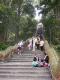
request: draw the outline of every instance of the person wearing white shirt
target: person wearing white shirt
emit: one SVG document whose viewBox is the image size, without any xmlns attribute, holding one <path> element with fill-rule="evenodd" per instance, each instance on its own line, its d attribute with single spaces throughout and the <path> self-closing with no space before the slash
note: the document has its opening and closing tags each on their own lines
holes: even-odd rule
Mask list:
<svg viewBox="0 0 60 80">
<path fill-rule="evenodd" d="M 23 41 L 20 41 L 18 44 L 18 54 L 21 54 L 23 46 Z"/>
</svg>

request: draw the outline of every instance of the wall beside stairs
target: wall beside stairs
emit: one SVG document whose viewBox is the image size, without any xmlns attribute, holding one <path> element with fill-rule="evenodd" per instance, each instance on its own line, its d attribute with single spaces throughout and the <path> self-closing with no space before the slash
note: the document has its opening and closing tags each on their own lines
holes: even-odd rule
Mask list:
<svg viewBox="0 0 60 80">
<path fill-rule="evenodd" d="M 55 78 L 56 80 L 56 76 L 59 72 L 58 68 L 59 60 L 57 53 L 52 46 L 51 48 L 46 40 L 45 42 L 45 47 L 44 45 L 45 49 L 45 50 L 49 57 L 49 61 L 51 66 L 51 71 L 54 79 Z"/>
<path fill-rule="evenodd" d="M 4 61 L 8 59 L 15 53 L 17 48 L 17 44 L 13 46 L 9 46 L 6 50 L 0 51 L 0 61 Z"/>
</svg>

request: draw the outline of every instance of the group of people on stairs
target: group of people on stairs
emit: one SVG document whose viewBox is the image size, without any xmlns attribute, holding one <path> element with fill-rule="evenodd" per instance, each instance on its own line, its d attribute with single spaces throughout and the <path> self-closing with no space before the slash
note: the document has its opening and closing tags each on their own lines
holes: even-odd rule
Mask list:
<svg viewBox="0 0 60 80">
<path fill-rule="evenodd" d="M 36 51 L 34 50 L 38 49 L 42 51 L 44 50 L 44 40 L 38 36 L 36 37 L 33 36 L 30 41 L 29 39 L 28 42 L 27 46 L 29 50 Z M 17 45 L 18 45 L 17 51 L 19 55 L 23 50 L 24 42 L 23 40 L 21 41 L 19 41 Z"/>
<path fill-rule="evenodd" d="M 43 59 L 39 60 L 39 56 L 38 58 L 35 56 L 34 56 L 32 64 L 33 67 L 48 67 L 49 65 L 49 57 L 44 51 L 44 40 L 42 38 L 41 40 L 39 36 L 35 37 L 31 37 L 33 38 L 29 41 L 28 40 L 28 45 L 27 46 L 30 51 L 31 49 L 34 54 L 36 49 L 43 51 L 45 56 Z M 18 44 L 18 49 L 17 47 L 18 53 L 19 54 L 21 54 L 23 51 L 24 42 L 22 41 L 21 40 Z"/>
<path fill-rule="evenodd" d="M 35 51 L 35 49 L 40 49 L 42 52 L 44 49 L 44 40 L 42 38 L 41 40 L 39 36 L 35 37 L 32 37 L 32 38 L 29 42 L 28 46 L 29 50 Z"/>
<path fill-rule="evenodd" d="M 39 60 L 39 56 L 38 59 L 37 59 L 36 55 L 33 59 L 32 66 L 35 67 L 50 67 L 49 60 L 49 56 L 45 53 L 44 52 L 45 55 L 43 59 Z"/>
<path fill-rule="evenodd" d="M 32 37 L 32 39 L 29 43 L 28 46 L 29 50 L 32 50 L 34 54 L 36 49 L 43 51 L 43 52 L 45 56 L 43 59 L 39 60 L 39 56 L 37 60 L 36 56 L 34 56 L 32 64 L 33 67 L 39 67 L 37 66 L 42 67 L 46 67 L 50 66 L 49 63 L 49 57 L 44 51 L 44 40 L 38 36 L 36 37 Z"/>
</svg>

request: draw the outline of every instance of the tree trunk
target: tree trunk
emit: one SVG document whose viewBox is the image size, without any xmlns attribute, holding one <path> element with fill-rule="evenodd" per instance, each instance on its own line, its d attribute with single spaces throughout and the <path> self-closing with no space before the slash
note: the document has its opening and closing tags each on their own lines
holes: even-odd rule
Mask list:
<svg viewBox="0 0 60 80">
<path fill-rule="evenodd" d="M 15 38 L 15 41 L 18 42 L 19 40 L 19 26 L 16 26 Z"/>
<path fill-rule="evenodd" d="M 16 28 L 15 39 L 17 43 L 19 40 L 19 29 L 20 17 L 20 6 L 18 7 L 17 16 L 17 23 Z"/>
<path fill-rule="evenodd" d="M 4 33 L 2 34 L 0 34 L 0 42 L 4 42 Z"/>
</svg>

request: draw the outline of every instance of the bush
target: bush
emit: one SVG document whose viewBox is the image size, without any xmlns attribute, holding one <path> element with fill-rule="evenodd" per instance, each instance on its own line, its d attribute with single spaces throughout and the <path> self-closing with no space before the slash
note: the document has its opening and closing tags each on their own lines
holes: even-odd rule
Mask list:
<svg viewBox="0 0 60 80">
<path fill-rule="evenodd" d="M 59 53 L 60 53 L 60 45 L 56 45 L 55 47 L 54 45 L 55 50 Z"/>
<path fill-rule="evenodd" d="M 59 51 L 60 53 L 60 45 L 58 47 L 57 45 L 57 49 L 56 47 L 57 51 Z"/>
<path fill-rule="evenodd" d="M 0 43 L 0 50 L 5 50 L 8 46 L 8 45 L 4 43 Z"/>
</svg>

